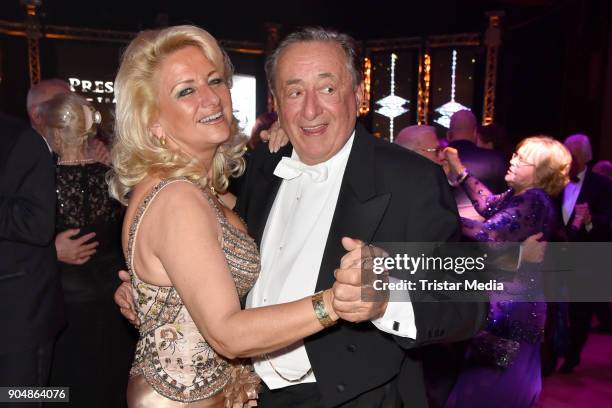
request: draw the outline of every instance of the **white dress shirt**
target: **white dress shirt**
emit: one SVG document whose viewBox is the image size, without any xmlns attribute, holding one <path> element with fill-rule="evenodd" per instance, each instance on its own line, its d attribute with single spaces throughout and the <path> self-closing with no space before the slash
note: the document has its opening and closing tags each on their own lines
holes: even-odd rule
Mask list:
<svg viewBox="0 0 612 408">
<path fill-rule="evenodd" d="M 295 172 L 291 169 L 277 167 L 274 174 L 284 178 L 276 196 L 266 223 L 261 243 L 261 270 L 259 278 L 247 298 L 246 307 L 250 308 L 291 302 L 314 294 L 320 267 L 346 166 L 354 138 L 354 132 L 342 149 L 326 162 L 311 166 L 300 163 L 293 163 L 304 172 Z M 305 375 L 311 367 L 303 342 L 299 341 L 287 347 L 262 357 L 253 359 L 255 370 L 270 389 L 276 389 L 300 383 L 316 382 L 315 375 L 311 373 L 298 382 L 288 381 L 279 376 L 277 372 L 287 379 L 296 380 Z M 398 335 L 416 338 L 416 330 L 411 303 L 390 303 L 384 316 L 372 322 L 381 330 Z M 299 162 L 299 157 L 294 149 L 291 158 Z M 398 296 L 391 293 L 391 299 L 396 300 Z"/>
<path fill-rule="evenodd" d="M 573 212 L 585 178 L 586 170 L 585 169 L 577 175 L 579 181 L 570 181 L 564 189 L 563 194 L 563 200 L 562 213 L 564 224 L 567 225 L 570 219 Z"/>
</svg>

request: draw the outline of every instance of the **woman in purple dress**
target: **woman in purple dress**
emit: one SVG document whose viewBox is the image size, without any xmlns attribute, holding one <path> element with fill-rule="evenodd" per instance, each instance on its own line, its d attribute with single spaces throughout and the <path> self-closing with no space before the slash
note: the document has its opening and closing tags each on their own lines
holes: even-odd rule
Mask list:
<svg viewBox="0 0 612 408">
<path fill-rule="evenodd" d="M 491 307 L 487 328 L 474 339 L 468 350 L 466 364 L 446 404 L 446 408 L 470 407 L 525 408 L 535 405 L 541 390 L 540 359 L 540 345 L 543 335 L 546 311 L 546 305 L 537 290 L 540 279 L 540 272 L 535 264 L 522 263 L 510 282 L 506 282 L 504 293 L 495 293 L 490 296 Z M 459 159 L 455 149 L 447 148 L 445 152 L 451 171 L 472 201 L 474 208 L 485 220 L 477 221 L 462 219 L 463 234 L 476 241 L 493 243 L 508 242 L 521 242 L 533 234 L 542 233 L 542 239 L 549 240 L 554 231 L 557 217 L 555 207 L 551 198 L 560 193 L 569 180 L 571 155 L 561 143 L 549 137 L 539 136 L 524 139 L 518 146 L 510 161 L 510 167 L 505 177 L 510 189 L 502 194 L 494 195 L 475 178 L 469 175 Z"/>
</svg>

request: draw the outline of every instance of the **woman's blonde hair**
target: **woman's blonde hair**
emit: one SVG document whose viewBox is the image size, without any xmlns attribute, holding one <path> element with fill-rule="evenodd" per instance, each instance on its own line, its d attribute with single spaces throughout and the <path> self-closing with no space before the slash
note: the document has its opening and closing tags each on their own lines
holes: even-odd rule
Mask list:
<svg viewBox="0 0 612 408">
<path fill-rule="evenodd" d="M 174 52 L 189 46 L 197 47 L 212 64 L 218 69 L 229 88 L 233 73 L 233 68 L 228 56 L 219 46 L 216 40 L 206 31 L 197 27 L 185 25 L 158 30 L 143 31 L 131 42 L 123 54 L 114 86 L 116 101 L 115 138 L 111 153 L 113 168 L 108 180 L 111 195 L 126 205 L 127 197 L 132 188 L 148 174 L 159 174 L 162 178 L 184 176 L 203 186 L 209 185 L 221 193 L 227 189 L 229 176 L 237 176 L 243 172 L 245 166 L 243 157 L 246 140 L 239 132 L 237 121 L 233 118 L 229 140 L 218 147 L 213 159 L 210 181 L 207 175 L 207 170 L 199 161 L 180 151 L 174 151 L 163 147 L 150 131 L 151 120 L 158 114 L 157 87 L 157 74 L 160 66 L 166 57 Z"/>
<path fill-rule="evenodd" d="M 40 109 L 43 126 L 43 130 L 46 136 L 53 139 L 55 130 L 61 130 L 60 134 L 61 142 L 68 146 L 83 146 L 87 141 L 88 137 L 92 134 L 95 129 L 91 120 L 88 121 L 86 117 L 86 109 L 93 109 L 91 105 L 85 98 L 73 93 L 63 93 L 56 96 L 40 105 Z"/>
<path fill-rule="evenodd" d="M 535 165 L 535 174 L 534 187 L 542 188 L 551 196 L 556 196 L 562 191 L 569 181 L 569 172 L 572 158 L 570 153 L 566 147 L 560 142 L 548 136 L 541 135 L 526 138 L 519 143 L 516 149 L 517 152 L 521 151 L 521 156 L 527 161 Z"/>
</svg>

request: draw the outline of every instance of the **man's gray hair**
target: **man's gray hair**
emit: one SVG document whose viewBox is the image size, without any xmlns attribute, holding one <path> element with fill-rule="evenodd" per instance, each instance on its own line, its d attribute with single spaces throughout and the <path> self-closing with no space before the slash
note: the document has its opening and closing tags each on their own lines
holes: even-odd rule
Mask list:
<svg viewBox="0 0 612 408">
<path fill-rule="evenodd" d="M 38 105 L 42 102 L 41 99 L 43 96 L 47 96 L 46 93 L 47 89 L 51 87 L 62 88 L 69 92 L 71 91 L 70 86 L 67 82 L 61 79 L 57 78 L 53 78 L 41 81 L 30 88 L 27 94 L 27 98 L 26 105 L 28 113 L 31 114 L 34 107 Z"/>
<path fill-rule="evenodd" d="M 414 150 L 418 148 L 423 144 L 423 140 L 426 136 L 430 135 L 437 139 L 436 131 L 433 126 L 423 125 L 413 125 L 405 128 L 400 131 L 394 141 L 394 143 L 404 147 L 410 150 Z"/>
<path fill-rule="evenodd" d="M 592 150 L 590 140 L 588 136 L 583 134 L 575 134 L 570 136 L 569 136 L 564 140 L 564 144 L 567 146 L 574 144 L 578 145 L 578 152 L 585 161 L 586 162 L 592 160 Z"/>
<path fill-rule="evenodd" d="M 267 79 L 270 89 L 274 92 L 275 88 L 275 79 L 278 62 L 283 51 L 293 44 L 308 42 L 331 42 L 336 44 L 342 49 L 346 56 L 346 65 L 352 77 L 354 86 L 357 87 L 361 82 L 363 78 L 359 48 L 356 41 L 350 36 L 336 31 L 325 29 L 321 27 L 306 27 L 289 35 L 284 39 L 267 59 L 265 64 L 265 68 Z"/>
</svg>

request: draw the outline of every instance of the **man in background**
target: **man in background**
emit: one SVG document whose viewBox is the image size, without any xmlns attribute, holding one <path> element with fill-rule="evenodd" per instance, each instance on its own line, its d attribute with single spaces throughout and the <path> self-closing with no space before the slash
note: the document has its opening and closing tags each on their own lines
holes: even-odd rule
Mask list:
<svg viewBox="0 0 612 408">
<path fill-rule="evenodd" d="M 0 114 L 1 143 L 0 156 L 0 315 L 2 319 L 3 334 L 0 338 L 0 386 L 45 386 L 48 381 L 54 338 L 64 323 L 60 283 L 57 274 L 57 263 L 53 240 L 55 232 L 55 171 L 51 154 L 41 137 L 26 125 L 12 118 Z"/>
<path fill-rule="evenodd" d="M 592 171 L 588 164 L 592 159 L 592 150 L 588 136 L 581 134 L 575 134 L 566 138 L 564 143 L 572 155 L 572 166 L 570 170 L 570 181 L 560 196 L 560 202 L 564 228 L 568 241 L 573 242 L 606 242 L 612 240 L 612 182 L 606 178 Z M 597 314 L 602 331 L 609 331 L 611 326 L 610 313 L 607 303 L 576 302 L 569 304 L 569 345 L 564 364 L 560 368 L 561 373 L 570 373 L 580 362 L 580 354 L 587 340 L 590 329 L 593 312 Z"/>
<path fill-rule="evenodd" d="M 470 110 L 461 110 L 452 115 L 447 135 L 449 146 L 457 149 L 461 161 L 465 166 L 469 173 L 486 185 L 491 191 L 497 194 L 502 192 L 507 188 L 504 179 L 507 168 L 507 163 L 502 153 L 489 149 L 482 148 L 477 146 L 477 135 L 478 128 L 476 118 Z M 469 199 L 462 189 L 458 188 L 454 190 L 456 200 L 459 212 L 462 217 L 473 219 L 481 219 L 475 211 Z"/>
<path fill-rule="evenodd" d="M 45 134 L 44 123 L 44 119 L 42 115 L 42 105 L 57 95 L 71 92 L 70 86 L 67 82 L 60 79 L 55 78 L 41 81 L 30 88 L 27 95 L 27 109 L 31 127 L 40 135 L 45 142 L 50 153 L 52 153 L 55 161 L 57 157 L 54 152 L 53 141 Z M 55 243 L 58 260 L 69 264 L 79 265 L 86 263 L 96 251 L 97 241 L 89 241 L 95 237 L 95 233 L 91 233 L 78 237 L 80 229 L 70 229 L 58 233 L 55 239 Z M 108 164 L 109 159 L 109 154 L 107 149 L 102 142 L 94 139 L 90 142 L 90 153 L 97 161 Z M 55 174 L 54 168 L 52 173 Z"/>
</svg>

